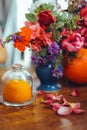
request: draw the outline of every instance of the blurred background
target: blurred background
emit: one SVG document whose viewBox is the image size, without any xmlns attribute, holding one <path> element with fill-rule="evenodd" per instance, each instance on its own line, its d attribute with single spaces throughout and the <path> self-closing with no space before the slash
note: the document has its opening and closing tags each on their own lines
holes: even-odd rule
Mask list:
<svg viewBox="0 0 87 130">
<path fill-rule="evenodd" d="M 32 7 L 30 6 L 37 0 L 0 0 L 0 38 L 2 38 L 4 40 L 8 35 L 13 33 L 19 30 L 19 28 L 23 26 L 25 19 L 25 13 L 29 12 L 28 8 Z M 23 53 L 22 53 L 16 49 L 15 50 L 12 44 L 14 43 L 9 43 L 11 44 L 6 44 L 5 46 L 7 53 L 7 59 L 4 65 L 2 65 L 7 67 L 11 66 L 14 63 L 21 63 L 23 66 L 28 67 L 31 65 L 31 60 L 30 55 L 31 57 L 31 52 L 28 51 L 30 50 L 27 50 Z M 55 3 L 59 2 L 61 6 L 62 4 L 62 8 L 66 8 L 67 6 L 67 2 L 66 4 L 65 0 L 53 0 Z M 52 0 L 50 0 L 48 0 L 50 1 Z"/>
<path fill-rule="evenodd" d="M 0 38 L 4 39 L 10 34 L 14 33 L 14 32 L 19 30 L 19 28 L 23 26 L 25 19 L 25 13 L 28 12 L 28 8 L 30 8 L 32 3 L 35 1 L 33 0 L 26 0 L 26 3 L 25 0 L 0 0 Z M 13 47 L 12 43 L 8 44 L 5 45 L 5 46 L 7 53 L 7 59 L 5 64 L 4 65 L 4 66 L 8 66 L 7 67 L 12 65 L 14 63 L 20 63 L 24 65 L 25 66 L 29 66 L 30 62 L 30 53 L 27 49 L 24 54 L 19 51 Z M 26 60 L 27 59 L 29 60 Z"/>
</svg>

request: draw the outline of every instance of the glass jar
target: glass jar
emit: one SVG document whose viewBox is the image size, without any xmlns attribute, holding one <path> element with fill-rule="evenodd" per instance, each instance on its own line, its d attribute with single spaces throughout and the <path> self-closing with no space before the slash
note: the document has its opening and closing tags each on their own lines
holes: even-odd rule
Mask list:
<svg viewBox="0 0 87 130">
<path fill-rule="evenodd" d="M 35 91 L 33 87 L 33 80 L 31 75 L 25 70 L 24 70 L 22 65 L 20 64 L 15 64 L 11 66 L 13 67 L 2 75 L 2 87 L 0 99 L 1 103 L 2 103 L 9 106 L 24 106 L 30 104 L 34 101 L 36 96 Z"/>
</svg>

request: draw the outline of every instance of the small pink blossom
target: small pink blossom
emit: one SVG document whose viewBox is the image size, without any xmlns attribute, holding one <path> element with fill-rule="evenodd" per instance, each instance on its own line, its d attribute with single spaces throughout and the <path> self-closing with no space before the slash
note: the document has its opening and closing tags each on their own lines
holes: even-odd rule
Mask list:
<svg viewBox="0 0 87 130">
<path fill-rule="evenodd" d="M 32 30 L 31 39 L 32 42 L 33 40 L 35 44 L 35 42 L 38 38 L 41 42 L 42 40 L 43 46 L 45 46 L 53 44 L 52 43 L 52 32 L 49 32 L 49 33 L 44 30 L 40 25 L 39 23 L 34 23 L 26 21 L 25 24 L 27 26 Z M 40 46 L 41 46 L 41 45 L 40 44 Z"/>
<path fill-rule="evenodd" d="M 62 41 L 62 49 L 65 50 L 69 51 L 70 52 L 76 52 L 83 46 L 84 42 L 83 41 L 83 37 L 80 37 L 82 36 L 78 33 L 72 33 L 74 34 L 70 35 L 71 36 L 67 38 Z"/>
<path fill-rule="evenodd" d="M 68 30 L 65 28 L 64 27 L 61 33 L 61 35 L 65 37 L 69 37 L 72 33 L 72 31 Z"/>
</svg>

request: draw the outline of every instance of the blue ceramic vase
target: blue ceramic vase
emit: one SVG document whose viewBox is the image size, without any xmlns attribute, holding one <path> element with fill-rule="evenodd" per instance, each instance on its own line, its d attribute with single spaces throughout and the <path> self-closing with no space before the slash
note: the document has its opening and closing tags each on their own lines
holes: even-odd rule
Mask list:
<svg viewBox="0 0 87 130">
<path fill-rule="evenodd" d="M 52 76 L 52 72 L 51 72 L 53 68 L 53 64 L 52 63 L 48 63 L 44 65 L 42 64 L 38 65 L 36 68 L 36 73 L 41 83 L 40 86 L 38 86 L 37 90 L 44 90 L 46 92 L 52 92 L 59 91 L 61 87 L 61 86 L 58 82 L 58 78 Z M 61 70 L 61 67 L 60 68 Z"/>
</svg>

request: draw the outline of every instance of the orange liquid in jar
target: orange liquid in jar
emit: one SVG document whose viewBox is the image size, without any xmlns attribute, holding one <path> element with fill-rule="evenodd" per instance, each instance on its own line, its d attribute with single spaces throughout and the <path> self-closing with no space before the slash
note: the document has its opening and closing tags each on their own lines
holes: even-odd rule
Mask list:
<svg viewBox="0 0 87 130">
<path fill-rule="evenodd" d="M 14 79 L 10 80 L 10 81 L 6 83 L 3 93 L 3 97 L 5 101 L 16 103 L 23 103 L 30 100 L 32 97 L 32 89 L 31 85 L 27 82 L 23 80 Z"/>
</svg>

